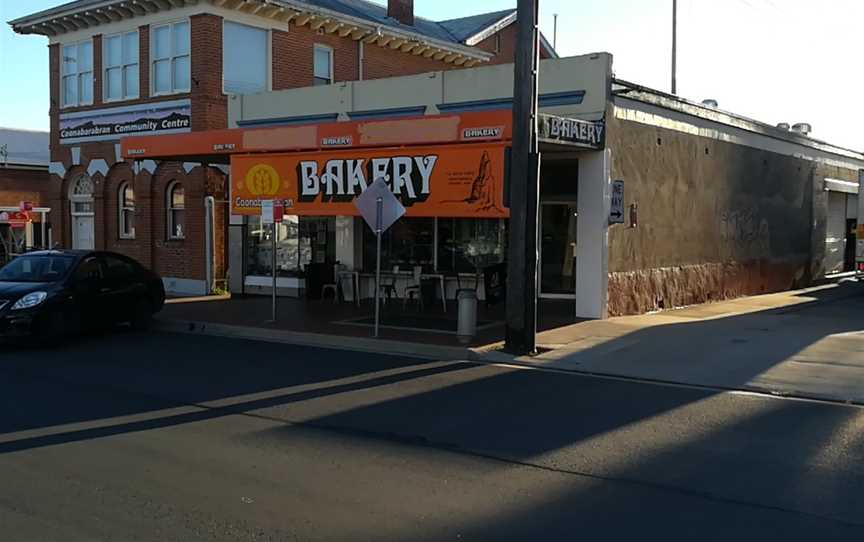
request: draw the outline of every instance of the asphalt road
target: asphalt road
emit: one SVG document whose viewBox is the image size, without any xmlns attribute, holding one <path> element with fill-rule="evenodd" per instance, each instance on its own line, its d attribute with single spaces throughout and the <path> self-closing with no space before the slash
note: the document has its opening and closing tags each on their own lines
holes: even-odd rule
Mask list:
<svg viewBox="0 0 864 542">
<path fill-rule="evenodd" d="M 0 541 L 262 540 L 395 541 L 436 540 L 756 540 L 860 540 L 864 534 L 864 410 L 856 407 L 601 379 L 466 363 L 445 363 L 201 337 L 123 332 L 88 338 L 55 352 L 4 347 L 0 354 Z"/>
</svg>

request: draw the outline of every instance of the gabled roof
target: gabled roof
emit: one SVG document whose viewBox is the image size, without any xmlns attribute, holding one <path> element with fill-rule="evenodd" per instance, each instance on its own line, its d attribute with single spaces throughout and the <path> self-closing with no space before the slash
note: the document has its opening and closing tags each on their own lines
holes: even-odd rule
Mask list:
<svg viewBox="0 0 864 542">
<path fill-rule="evenodd" d="M 0 128 L 0 167 L 29 166 L 35 166 L 48 167 L 50 161 L 49 140 L 49 132 L 4 128 Z M 3 150 L 5 146 L 5 157 Z"/>
<path fill-rule="evenodd" d="M 494 27 L 502 23 L 509 24 L 509 22 L 515 21 L 516 9 L 506 10 L 447 20 L 436 23 L 448 31 L 454 39 L 462 43 L 466 43 L 477 35 L 481 34 L 486 30 Z"/>
<path fill-rule="evenodd" d="M 309 25 L 312 29 L 377 44 L 467 67 L 489 60 L 493 55 L 472 46 L 516 21 L 516 9 L 511 9 L 437 22 L 415 16 L 415 25 L 407 25 L 387 16 L 387 6 L 365 0 L 205 0 L 210 4 L 284 22 L 292 21 L 299 26 Z M 35 33 L 52 36 L 161 11 L 199 4 L 199 0 L 77 0 L 14 20 L 9 23 L 16 32 L 27 34 Z"/>
</svg>

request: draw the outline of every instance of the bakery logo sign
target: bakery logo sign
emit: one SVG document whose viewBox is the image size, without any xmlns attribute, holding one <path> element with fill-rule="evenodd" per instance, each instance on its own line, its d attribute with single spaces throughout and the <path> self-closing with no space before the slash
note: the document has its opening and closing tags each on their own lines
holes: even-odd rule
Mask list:
<svg viewBox="0 0 864 542">
<path fill-rule="evenodd" d="M 431 180 L 439 157 L 434 154 L 414 156 L 398 156 L 367 159 L 334 159 L 323 162 L 312 160 L 300 161 L 297 167 L 297 176 L 299 183 L 299 201 L 310 202 L 319 198 L 323 201 L 349 202 L 359 195 L 376 179 L 383 178 L 396 196 L 400 196 L 403 205 L 407 206 L 427 200 L 431 192 Z"/>
<path fill-rule="evenodd" d="M 496 140 L 501 139 L 504 129 L 500 125 L 495 127 L 486 127 L 466 128 L 462 130 L 462 140 L 469 141 L 492 140 Z"/>
<path fill-rule="evenodd" d="M 604 121 L 586 121 L 578 119 L 561 117 L 540 113 L 538 125 L 538 136 L 541 141 L 546 142 L 592 149 L 603 149 L 605 145 L 606 127 Z"/>
<path fill-rule="evenodd" d="M 191 132 L 191 104 L 189 100 L 167 101 L 135 106 L 70 113 L 61 115 L 59 132 L 61 144 L 69 144 L 96 141 L 118 140 L 125 136 Z"/>
</svg>

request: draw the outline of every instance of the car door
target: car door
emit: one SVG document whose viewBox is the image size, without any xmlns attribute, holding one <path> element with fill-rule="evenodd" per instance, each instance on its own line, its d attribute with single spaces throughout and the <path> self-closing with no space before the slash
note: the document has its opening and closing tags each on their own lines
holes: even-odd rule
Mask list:
<svg viewBox="0 0 864 542">
<path fill-rule="evenodd" d="M 141 295 L 142 284 L 138 275 L 137 268 L 132 262 L 118 255 L 104 254 L 100 256 L 105 273 L 103 293 L 105 294 L 106 310 L 106 315 L 112 323 L 126 322 L 131 318 Z"/>
<path fill-rule="evenodd" d="M 84 327 L 92 328 L 105 322 L 105 308 L 104 273 L 102 263 L 98 257 L 94 255 L 85 257 L 77 266 L 72 276 L 70 285 L 73 297 L 74 305 L 81 318 L 80 324 Z"/>
</svg>

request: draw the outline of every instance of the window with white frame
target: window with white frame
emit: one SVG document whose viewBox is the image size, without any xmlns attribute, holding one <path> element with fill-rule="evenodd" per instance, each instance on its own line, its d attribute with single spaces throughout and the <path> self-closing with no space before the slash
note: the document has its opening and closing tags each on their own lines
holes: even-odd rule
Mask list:
<svg viewBox="0 0 864 542">
<path fill-rule="evenodd" d="M 167 211 L 168 233 L 169 239 L 185 239 L 185 195 L 183 186 L 178 182 L 174 182 L 169 185 L 167 192 Z"/>
<path fill-rule="evenodd" d="M 263 92 L 268 89 L 269 69 L 268 56 L 268 46 L 269 30 L 258 28 L 237 23 L 225 21 L 223 25 L 223 91 L 227 94 L 250 94 Z"/>
<path fill-rule="evenodd" d="M 131 182 L 125 182 L 120 187 L 118 195 L 119 219 L 119 237 L 122 239 L 135 239 L 135 200 L 133 188 Z"/>
<path fill-rule="evenodd" d="M 61 98 L 63 107 L 71 107 L 81 105 L 88 105 L 93 103 L 93 59 L 92 42 L 88 40 L 80 43 L 64 45 L 61 50 L 62 57 L 61 62 Z"/>
<path fill-rule="evenodd" d="M 314 86 L 333 84 L 333 50 L 329 47 L 321 45 L 315 45 L 314 50 Z"/>
<path fill-rule="evenodd" d="M 190 32 L 190 26 L 188 21 L 154 27 L 151 34 L 152 48 L 152 90 L 154 95 L 188 92 L 191 87 Z"/>
<path fill-rule="evenodd" d="M 128 99 L 135 99 L 139 97 L 139 36 L 137 31 L 109 36 L 103 39 L 104 45 L 103 57 L 104 61 L 104 100 L 113 101 Z"/>
</svg>

